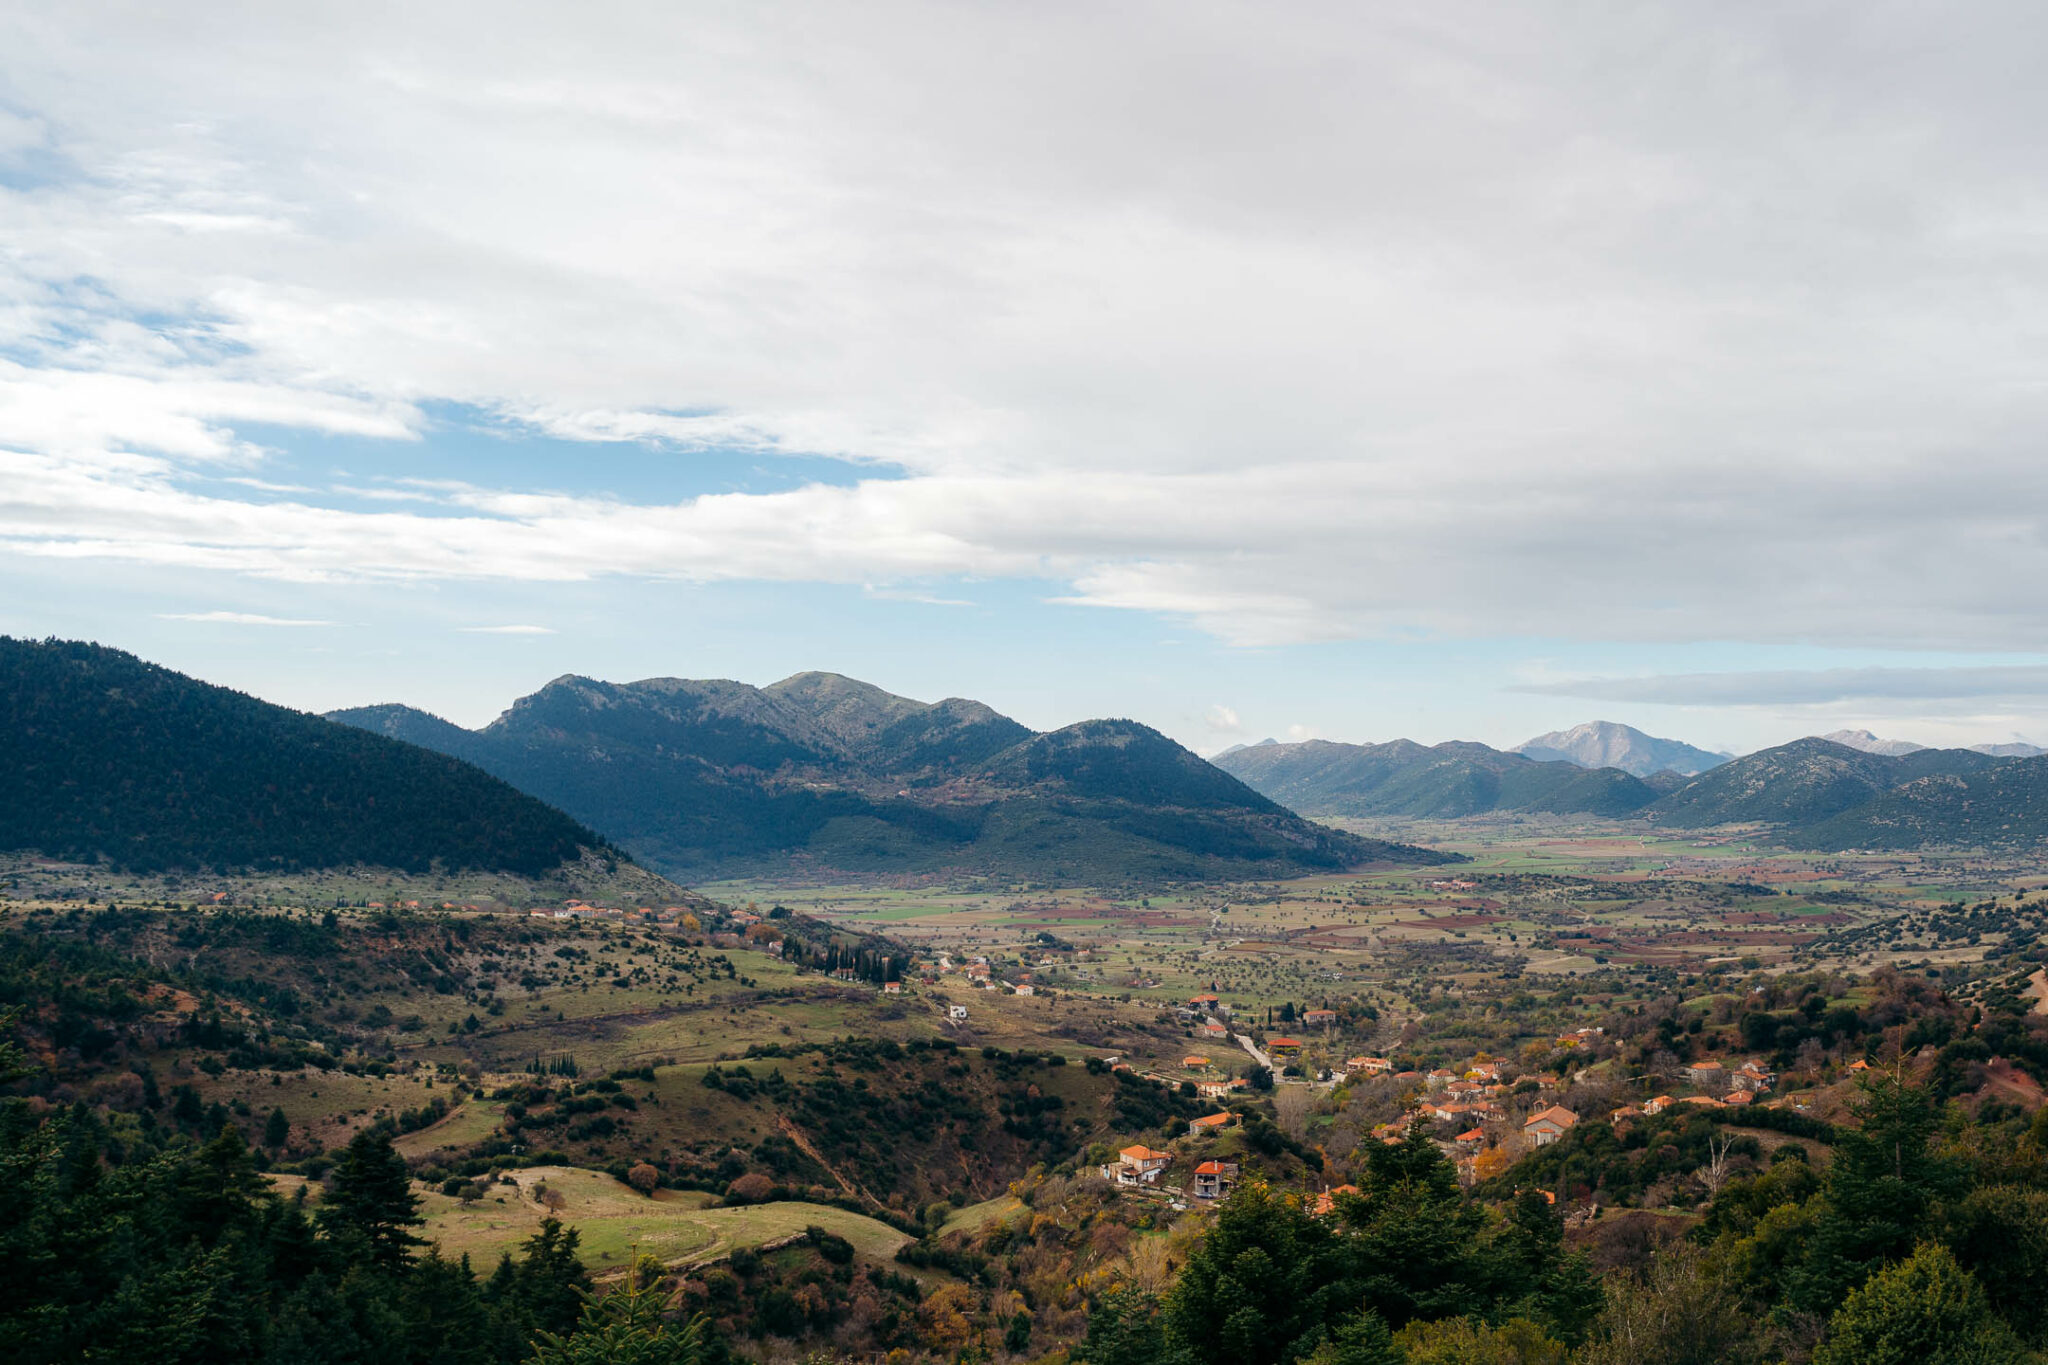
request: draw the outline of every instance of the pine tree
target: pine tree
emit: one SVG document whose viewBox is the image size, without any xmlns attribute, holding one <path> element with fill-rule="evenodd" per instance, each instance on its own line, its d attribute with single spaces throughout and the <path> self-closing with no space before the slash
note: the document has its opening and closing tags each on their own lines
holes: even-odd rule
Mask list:
<svg viewBox="0 0 2048 1365">
<path fill-rule="evenodd" d="M 333 1172 L 331 1185 L 316 1214 L 319 1227 L 331 1240 L 361 1243 L 372 1262 L 389 1266 L 399 1265 L 423 1241 L 406 1230 L 421 1224 L 406 1165 L 385 1136 L 368 1129 L 352 1139 Z"/>
<path fill-rule="evenodd" d="M 289 1139 L 290 1125 L 288 1117 L 281 1107 L 274 1107 L 266 1121 L 263 1138 L 263 1145 L 268 1149 L 275 1150 L 283 1147 Z"/>
<path fill-rule="evenodd" d="M 665 1318 L 665 1296 L 659 1286 L 663 1268 L 655 1259 L 642 1257 L 624 1284 L 601 1297 L 587 1296 L 579 1323 L 572 1335 L 541 1333 L 535 1340 L 531 1365 L 721 1365 L 726 1356 L 723 1344 L 711 1334 L 708 1321 L 702 1314 L 679 1326 Z"/>
</svg>

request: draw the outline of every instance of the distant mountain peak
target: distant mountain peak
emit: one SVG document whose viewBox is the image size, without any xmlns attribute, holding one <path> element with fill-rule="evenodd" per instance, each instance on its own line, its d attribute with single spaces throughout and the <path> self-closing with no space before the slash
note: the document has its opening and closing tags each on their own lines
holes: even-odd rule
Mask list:
<svg viewBox="0 0 2048 1365">
<path fill-rule="evenodd" d="M 1928 747 L 1911 741 L 1882 739 L 1867 729 L 1841 729 L 1818 737 L 1862 752 L 1895 757 L 1922 751 Z"/>
<path fill-rule="evenodd" d="M 1511 750 L 1542 762 L 1569 762 L 1585 768 L 1616 768 L 1642 778 L 1664 770 L 1688 776 L 1697 775 L 1728 761 L 1732 755 L 1706 750 L 1684 742 L 1651 736 L 1628 725 L 1608 721 L 1594 721 L 1535 737 Z"/>
</svg>

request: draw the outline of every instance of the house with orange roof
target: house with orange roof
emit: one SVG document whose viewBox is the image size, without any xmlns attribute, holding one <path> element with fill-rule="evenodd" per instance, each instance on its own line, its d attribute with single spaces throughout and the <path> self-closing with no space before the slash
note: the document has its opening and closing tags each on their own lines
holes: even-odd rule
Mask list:
<svg viewBox="0 0 2048 1365">
<path fill-rule="evenodd" d="M 1337 1012 L 1331 1009 L 1319 1008 L 1305 1011 L 1301 1017 L 1303 1023 L 1311 1027 L 1320 1027 L 1333 1026 L 1337 1021 Z"/>
<path fill-rule="evenodd" d="M 1524 1122 L 1523 1134 L 1534 1146 L 1541 1147 L 1556 1141 L 1576 1126 L 1579 1116 L 1574 1112 L 1561 1106 L 1553 1105 L 1532 1115 Z"/>
<path fill-rule="evenodd" d="M 1303 1046 L 1302 1041 L 1289 1037 L 1277 1037 L 1267 1040 L 1267 1051 L 1271 1053 L 1289 1052 L 1299 1053 Z"/>
<path fill-rule="evenodd" d="M 1207 1056 L 1197 1055 L 1187 1055 L 1182 1058 L 1181 1065 L 1184 1070 L 1199 1071 L 1210 1069 L 1211 1061 Z"/>
<path fill-rule="evenodd" d="M 1154 1184 L 1172 1159 L 1171 1152 L 1155 1150 L 1139 1144 L 1120 1150 L 1117 1163 L 1102 1168 L 1102 1174 L 1121 1185 L 1132 1186 Z"/>
<path fill-rule="evenodd" d="M 1231 1093 L 1235 1082 L 1219 1080 L 1196 1082 L 1196 1091 L 1199 1096 L 1206 1098 L 1223 1098 Z"/>
<path fill-rule="evenodd" d="M 1361 1057 L 1350 1058 L 1346 1063 L 1346 1071 L 1353 1073 L 1362 1073 L 1368 1075 L 1383 1075 L 1391 1073 L 1392 1065 L 1388 1059 L 1377 1057 Z"/>
<path fill-rule="evenodd" d="M 1311 1212 L 1317 1216 L 1328 1216 L 1336 1211 L 1336 1197 L 1347 1194 L 1354 1195 L 1361 1193 L 1356 1185 L 1346 1184 L 1318 1194 L 1312 1205 Z"/>
<path fill-rule="evenodd" d="M 1215 1133 L 1228 1126 L 1232 1116 L 1227 1112 L 1220 1112 L 1191 1120 L 1189 1124 L 1191 1132 L 1197 1135 Z"/>
<path fill-rule="evenodd" d="M 1202 1025 L 1201 1031 L 1204 1037 L 1214 1040 L 1222 1040 L 1229 1036 L 1228 1029 L 1218 1021 L 1210 1020 Z"/>
<path fill-rule="evenodd" d="M 1667 1109 L 1675 1102 L 1672 1096 L 1666 1095 L 1660 1095 L 1645 1101 L 1641 1107 L 1642 1114 L 1651 1115 L 1656 1115 Z"/>
<path fill-rule="evenodd" d="M 1708 1059 L 1686 1066 L 1684 1073 L 1686 1079 L 1705 1090 L 1721 1094 L 1726 1088 L 1727 1070 L 1719 1060 Z"/>
<path fill-rule="evenodd" d="M 1236 1182 L 1239 1170 L 1238 1163 L 1214 1160 L 1200 1163 L 1195 1170 L 1191 1193 L 1195 1198 L 1212 1200 L 1220 1198 L 1227 1194 Z"/>
</svg>

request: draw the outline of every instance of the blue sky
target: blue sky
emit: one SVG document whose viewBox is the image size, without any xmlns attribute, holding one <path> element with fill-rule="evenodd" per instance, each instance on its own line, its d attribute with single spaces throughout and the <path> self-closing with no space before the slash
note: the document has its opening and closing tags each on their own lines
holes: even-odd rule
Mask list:
<svg viewBox="0 0 2048 1365">
<path fill-rule="evenodd" d="M 1648 5 L 1609 25 L 1564 5 L 1502 7 L 1484 24 L 1430 7 L 1302 6 L 1283 29 L 1256 5 L 1012 11 L 889 4 L 524 16 L 399 8 L 143 16 L 86 6 L 0 19 L 0 631 L 92 637 L 295 706 L 406 700 L 474 725 L 556 674 L 775 677 L 832 668 L 914 696 L 973 695 L 1041 728 L 1093 715 L 1134 715 L 1205 751 L 1264 736 L 1516 740 L 1596 716 L 1730 750 L 1851 725 L 1934 744 L 2048 738 L 2047 461 L 2048 194 L 2031 139 L 2048 99 L 2018 54 L 2046 20 L 2029 6 L 1986 6 L 1980 26 L 1861 6 L 1783 15 Z"/>
</svg>

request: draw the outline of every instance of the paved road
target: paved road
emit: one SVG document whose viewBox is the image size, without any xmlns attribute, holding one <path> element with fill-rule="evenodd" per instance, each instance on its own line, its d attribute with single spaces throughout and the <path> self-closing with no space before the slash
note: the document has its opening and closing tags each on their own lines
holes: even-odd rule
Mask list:
<svg viewBox="0 0 2048 1365">
<path fill-rule="evenodd" d="M 1239 1034 L 1233 1035 L 1240 1046 L 1260 1065 L 1270 1070 L 1274 1070 L 1269 1056 L 1258 1049 L 1250 1036 Z"/>
</svg>

